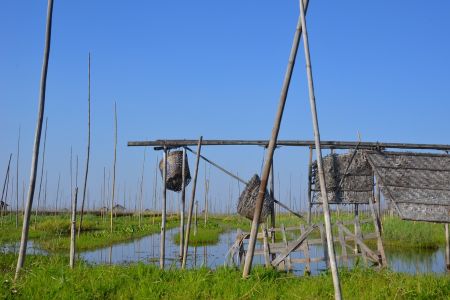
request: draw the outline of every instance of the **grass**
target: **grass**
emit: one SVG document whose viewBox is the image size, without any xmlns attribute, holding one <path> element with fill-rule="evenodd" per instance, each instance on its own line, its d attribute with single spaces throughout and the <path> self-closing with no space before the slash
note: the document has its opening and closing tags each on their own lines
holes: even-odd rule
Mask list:
<svg viewBox="0 0 450 300">
<path fill-rule="evenodd" d="M 103 220 L 98 216 L 88 214 L 83 217 L 83 230 L 79 238 L 77 238 L 77 250 L 88 250 L 103 247 L 152 234 L 160 231 L 160 225 L 161 217 L 156 217 L 155 219 L 146 217 L 143 219 L 140 227 L 137 218 L 126 216 L 118 217 L 114 219 L 113 228 L 113 232 L 110 231 L 110 226 L 109 219 Z M 34 217 L 32 220 L 29 233 L 29 238 L 39 245 L 42 249 L 54 252 L 68 251 L 70 246 L 70 226 L 69 215 L 59 215 L 57 216 L 39 216 L 36 227 L 34 224 Z M 20 240 L 21 230 L 21 226 L 15 229 L 15 221 L 5 217 L 0 238 L 0 244 L 16 242 Z M 175 217 L 168 217 L 167 222 L 167 229 L 174 228 L 177 224 Z"/>
<path fill-rule="evenodd" d="M 121 299 L 259 299 L 333 299 L 333 288 L 330 274 L 326 273 L 312 277 L 300 277 L 256 267 L 248 280 L 242 280 L 240 270 L 225 268 L 220 268 L 214 271 L 207 269 L 198 269 L 185 271 L 179 270 L 162 271 L 153 265 L 135 264 L 124 266 L 89 265 L 80 261 L 73 270 L 69 269 L 67 257 L 60 256 L 28 256 L 23 274 L 14 288 L 12 281 L 16 259 L 13 254 L 2 254 L 0 258 L 0 298 L 5 299 Z M 378 272 L 371 269 L 358 268 L 351 271 L 341 270 L 340 274 L 343 295 L 345 299 L 447 299 L 450 295 L 450 277 L 437 275 L 412 275 L 396 273 L 387 270 Z"/>
</svg>

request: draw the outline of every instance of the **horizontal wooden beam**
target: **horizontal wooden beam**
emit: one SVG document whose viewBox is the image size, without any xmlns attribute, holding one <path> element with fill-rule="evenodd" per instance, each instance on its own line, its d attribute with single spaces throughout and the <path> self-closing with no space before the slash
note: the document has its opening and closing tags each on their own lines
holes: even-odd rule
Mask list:
<svg viewBox="0 0 450 300">
<path fill-rule="evenodd" d="M 358 149 L 385 149 L 389 148 L 394 149 L 422 149 L 435 150 L 450 151 L 450 145 L 442 144 L 427 144 L 405 143 L 368 142 L 346 141 L 321 141 L 321 147 L 328 149 L 354 149 L 358 144 Z M 192 146 L 197 145 L 198 141 L 182 139 L 183 140 L 164 140 L 142 141 L 129 141 L 127 146 L 154 146 L 156 151 L 164 148 L 162 147 L 173 147 Z M 260 146 L 267 147 L 269 140 L 202 140 L 202 146 Z M 313 140 L 277 140 L 277 146 L 308 147 L 315 148 L 315 144 Z"/>
</svg>

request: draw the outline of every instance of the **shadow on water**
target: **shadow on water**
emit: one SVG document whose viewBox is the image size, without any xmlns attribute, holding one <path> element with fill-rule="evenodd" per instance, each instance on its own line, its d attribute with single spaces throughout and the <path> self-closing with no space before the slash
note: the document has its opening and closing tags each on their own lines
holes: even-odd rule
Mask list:
<svg viewBox="0 0 450 300">
<path fill-rule="evenodd" d="M 154 234 L 145 237 L 95 250 L 78 253 L 79 258 L 91 264 L 126 264 L 138 262 L 159 265 L 160 238 L 159 234 Z M 445 248 L 437 249 L 385 249 L 389 266 L 394 271 L 414 274 L 421 273 L 445 273 Z M 189 247 L 187 268 L 207 267 L 212 269 L 224 265 L 228 251 L 234 242 L 236 235 L 236 231 L 229 231 L 220 235 L 218 244 Z M 179 245 L 174 243 L 174 235 L 178 232 L 177 227 L 166 231 L 166 267 L 178 268 L 181 264 L 179 257 Z M 48 255 L 49 253 L 41 249 L 30 240 L 27 249 L 28 254 L 39 254 Z M 311 245 L 310 250 L 310 257 L 322 257 L 324 254 L 322 245 Z M 19 243 L 0 246 L 0 253 L 12 252 L 17 253 L 19 249 Z M 317 274 L 326 269 L 325 262 L 311 263 L 311 274 Z M 305 264 L 294 264 L 294 273 L 301 275 L 305 270 Z M 253 264 L 264 264 L 263 256 L 255 256 Z M 295 258 L 303 258 L 303 253 L 296 252 L 290 257 Z M 355 265 L 355 259 L 349 259 L 349 266 Z M 339 266 L 344 266 L 344 262 L 339 262 Z M 358 263 L 363 264 L 362 259 Z"/>
</svg>

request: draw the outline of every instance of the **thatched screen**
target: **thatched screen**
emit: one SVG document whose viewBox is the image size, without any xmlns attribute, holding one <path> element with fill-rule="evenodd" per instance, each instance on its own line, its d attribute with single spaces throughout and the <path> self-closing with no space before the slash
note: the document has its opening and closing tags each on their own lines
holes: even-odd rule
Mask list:
<svg viewBox="0 0 450 300">
<path fill-rule="evenodd" d="M 373 191 L 374 181 L 372 169 L 365 156 L 359 151 L 355 154 L 352 152 L 344 154 L 332 154 L 323 158 L 323 163 L 328 200 L 332 204 L 368 204 L 370 197 L 373 197 Z M 317 165 L 317 160 L 312 163 L 312 178 L 311 180 L 313 196 L 313 202 L 320 203 L 321 199 L 319 177 Z"/>
<path fill-rule="evenodd" d="M 450 222 L 450 155 L 423 153 L 397 152 L 380 152 L 372 151 L 366 153 L 370 163 L 374 170 L 377 181 L 380 185 L 384 197 L 393 202 L 398 209 L 400 217 L 404 219 L 423 221 L 440 222 Z"/>
</svg>

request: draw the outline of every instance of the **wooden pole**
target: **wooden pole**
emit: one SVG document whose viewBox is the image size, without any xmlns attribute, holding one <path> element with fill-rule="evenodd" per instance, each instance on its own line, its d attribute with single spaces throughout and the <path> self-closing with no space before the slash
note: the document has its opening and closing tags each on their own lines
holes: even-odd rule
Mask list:
<svg viewBox="0 0 450 300">
<path fill-rule="evenodd" d="M 142 207 L 143 198 L 143 194 L 144 176 L 145 166 L 146 152 L 146 148 L 144 148 L 144 155 L 142 167 L 141 181 L 140 188 L 139 207 L 138 220 L 139 228 L 141 228 L 142 211 L 143 205 Z"/>
<path fill-rule="evenodd" d="M 182 265 L 182 269 L 184 269 L 186 265 L 188 248 L 189 245 L 190 229 L 192 217 L 194 206 L 196 187 L 198 173 L 198 169 L 200 157 L 202 142 L 202 137 L 201 135 L 198 142 L 197 151 L 196 163 L 192 190 L 191 199 L 190 203 L 187 223 L 186 228 L 185 241 L 183 255 Z"/>
<path fill-rule="evenodd" d="M 76 187 L 74 193 L 72 202 L 72 206 L 71 227 L 71 232 L 70 253 L 70 268 L 74 267 L 75 258 L 76 238 L 76 213 L 77 203 L 78 187 Z"/>
<path fill-rule="evenodd" d="M 205 165 L 205 195 L 204 212 L 204 227 L 208 226 L 207 225 L 208 213 L 208 198 L 209 186 L 209 182 L 206 177 L 206 163 Z"/>
<path fill-rule="evenodd" d="M 45 155 L 47 134 L 48 122 L 48 118 L 46 118 L 44 136 L 44 141 L 42 157 L 41 171 L 39 188 L 37 204 L 35 212 L 35 225 L 33 226 L 36 226 L 37 222 L 38 211 L 39 209 L 41 192 L 42 186 L 43 174 L 45 162 Z"/>
<path fill-rule="evenodd" d="M 4 206 L 5 208 L 6 206 L 6 196 L 4 196 L 5 192 L 5 188 L 6 190 L 8 186 L 9 175 L 10 169 L 10 164 L 12 156 L 12 153 L 10 153 L 10 155 L 7 169 L 6 173 L 3 187 L 2 192 L 1 201 L 0 203 L 2 204 L 0 208 L 1 211 L 0 212 L 2 215 L 2 219 L 3 217 Z M 3 219 L 2 220 L 3 222 Z"/>
<path fill-rule="evenodd" d="M 446 267 L 447 271 L 450 271 L 450 236 L 449 225 L 447 222 L 445 225 L 445 229 L 446 247 L 446 256 L 445 254 L 446 260 Z"/>
<path fill-rule="evenodd" d="M 115 186 L 116 172 L 116 168 L 117 148 L 117 113 L 116 102 L 114 102 L 114 107 L 115 133 L 114 152 L 113 174 L 112 192 L 111 205 L 110 225 L 111 234 L 113 231 L 113 211 L 115 196 Z"/>
<path fill-rule="evenodd" d="M 19 220 L 19 168 L 20 148 L 20 126 L 19 128 L 19 132 L 17 144 L 16 166 L 16 217 L 15 224 L 16 228 L 18 228 Z"/>
<path fill-rule="evenodd" d="M 57 189 L 56 193 L 55 206 L 55 216 L 57 215 L 58 207 L 59 194 L 60 182 L 60 174 L 59 172 L 58 178 Z"/>
<path fill-rule="evenodd" d="M 84 181 L 83 196 L 81 206 L 80 222 L 78 230 L 78 237 L 79 237 L 82 229 L 82 225 L 84 212 L 84 207 L 86 195 L 89 165 L 90 151 L 90 122 L 91 118 L 90 111 L 90 89 L 91 91 L 90 82 L 90 66 L 91 60 L 90 53 L 89 51 L 88 58 L 88 135 L 87 148 L 86 165 Z"/>
<path fill-rule="evenodd" d="M 180 222 L 180 228 L 179 232 L 180 236 L 180 241 L 179 254 L 181 261 L 183 257 L 184 241 L 184 231 L 185 199 L 185 187 L 186 189 L 185 183 L 186 177 L 185 179 L 186 165 L 186 150 L 187 149 L 183 148 L 182 172 L 182 180 L 181 201 Z"/>
<path fill-rule="evenodd" d="M 31 212 L 34 193 L 36 180 L 36 175 L 37 171 L 39 150 L 43 119 L 45 107 L 45 100 L 46 84 L 48 65 L 50 50 L 51 30 L 53 6 L 53 0 L 48 0 L 47 18 L 46 25 L 46 34 L 45 41 L 44 56 L 42 68 L 40 88 L 40 94 L 38 116 L 36 128 L 30 175 L 30 182 L 26 207 L 24 214 L 20 247 L 14 281 L 16 281 L 23 266 L 25 260 L 28 237 L 30 216 Z"/>
<path fill-rule="evenodd" d="M 163 163 L 163 185 L 162 210 L 161 229 L 160 250 L 160 269 L 164 269 L 165 257 L 165 237 L 166 233 L 165 229 L 166 223 L 166 212 L 167 190 L 167 183 L 166 185 L 167 177 L 167 149 L 164 150 Z"/>
<path fill-rule="evenodd" d="M 195 204 L 194 222 L 194 236 L 198 235 L 197 234 L 198 226 L 197 214 L 198 216 L 198 201 L 196 201 Z"/>
<path fill-rule="evenodd" d="M 268 145 L 268 149 L 261 178 L 261 182 L 255 208 L 250 235 L 250 238 L 243 271 L 243 276 L 244 278 L 248 277 L 251 269 L 259 224 L 259 220 L 261 213 L 265 194 L 274 151 L 277 144 L 277 140 L 288 92 L 294 67 L 302 29 L 300 17 L 298 20 L 287 68 L 285 75 L 279 102 L 271 137 Z M 306 0 L 306 4 L 307 6 L 308 0 Z"/>
<path fill-rule="evenodd" d="M 312 197 L 311 193 L 312 187 L 311 188 L 312 182 L 312 162 L 313 150 L 311 146 L 310 149 L 309 154 L 308 173 L 308 213 L 307 222 L 309 226 L 311 223 L 311 217 L 312 201 Z"/>
<path fill-rule="evenodd" d="M 328 200 L 322 163 L 321 147 L 320 142 L 320 136 L 317 113 L 315 99 L 314 86 L 313 82 L 311 62 L 309 48 L 309 44 L 306 24 L 305 15 L 304 1 L 300 0 L 300 14 L 303 31 L 303 37 L 308 83 L 309 96 L 314 129 L 315 143 L 320 185 L 322 197 L 324 220 L 325 218 L 325 228 L 327 240 L 328 251 L 335 293 L 335 299 L 341 299 L 341 289 L 337 267 L 332 234 L 331 221 L 329 210 Z"/>
</svg>

